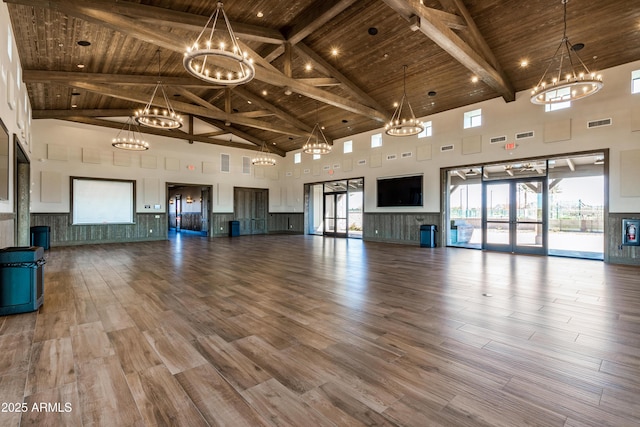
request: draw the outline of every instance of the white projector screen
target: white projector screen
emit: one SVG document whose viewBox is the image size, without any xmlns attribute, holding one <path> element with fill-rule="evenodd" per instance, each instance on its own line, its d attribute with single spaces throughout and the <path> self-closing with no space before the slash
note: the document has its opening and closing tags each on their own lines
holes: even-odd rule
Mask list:
<svg viewBox="0 0 640 427">
<path fill-rule="evenodd" d="M 129 224 L 134 223 L 135 182 L 126 180 L 113 180 L 71 177 L 72 189 L 72 224 L 76 225 L 87 224 Z"/>
</svg>

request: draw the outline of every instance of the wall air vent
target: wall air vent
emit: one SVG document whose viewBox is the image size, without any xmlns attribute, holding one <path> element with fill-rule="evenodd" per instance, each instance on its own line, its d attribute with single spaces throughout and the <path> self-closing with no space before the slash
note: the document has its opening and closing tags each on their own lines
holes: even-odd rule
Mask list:
<svg viewBox="0 0 640 427">
<path fill-rule="evenodd" d="M 507 137 L 505 136 L 496 136 L 498 137 L 494 137 L 490 138 L 490 144 L 503 143 L 507 141 Z"/>
<path fill-rule="evenodd" d="M 440 149 L 441 152 L 453 151 L 454 149 L 454 145 L 452 144 L 449 145 L 441 146 Z"/>
<path fill-rule="evenodd" d="M 395 154 L 391 154 L 387 155 L 386 159 L 389 160 L 395 160 L 397 159 L 397 155 Z"/>
<path fill-rule="evenodd" d="M 515 135 L 515 139 L 518 140 L 526 139 L 535 137 L 534 136 L 534 131 L 529 131 L 525 132 L 518 133 Z"/>
<path fill-rule="evenodd" d="M 220 168 L 221 172 L 230 172 L 230 155 L 228 154 L 221 154 L 220 160 L 221 158 Z"/>
<path fill-rule="evenodd" d="M 612 120 L 611 118 L 607 118 L 605 119 L 595 120 L 587 122 L 587 126 L 589 129 L 604 126 L 608 126 L 612 125 Z"/>
<path fill-rule="evenodd" d="M 401 152 L 401 157 L 404 158 L 408 158 L 413 156 L 413 153 L 411 152 L 403 152 L 402 154 Z"/>
</svg>

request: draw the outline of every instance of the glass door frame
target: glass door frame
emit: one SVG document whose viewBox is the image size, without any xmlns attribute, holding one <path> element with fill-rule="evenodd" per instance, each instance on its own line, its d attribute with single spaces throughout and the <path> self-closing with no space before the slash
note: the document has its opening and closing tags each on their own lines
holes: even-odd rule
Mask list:
<svg viewBox="0 0 640 427">
<path fill-rule="evenodd" d="M 548 179 L 546 175 L 538 177 L 526 177 L 487 181 L 483 181 L 482 190 L 482 229 L 483 233 L 482 248 L 488 250 L 526 254 L 547 255 L 548 249 Z M 540 221 L 526 220 L 518 220 L 518 203 L 517 196 L 518 184 L 524 182 L 538 182 L 542 190 L 540 198 L 542 214 Z M 509 184 L 509 213 L 507 221 L 489 220 L 487 214 L 488 204 L 487 200 L 488 190 L 491 185 L 504 185 Z M 541 227 L 542 241 L 540 246 L 518 245 L 518 224 L 537 224 Z M 505 244 L 487 242 L 488 234 L 488 223 L 505 223 L 508 227 L 509 242 Z"/>
<path fill-rule="evenodd" d="M 325 225 L 323 235 L 333 237 L 347 237 L 348 223 L 348 214 L 349 210 L 348 203 L 348 191 L 341 191 L 337 192 L 333 191 L 334 192 L 325 192 L 323 199 L 323 207 L 324 223 Z M 343 216 L 339 216 L 339 204 L 338 202 L 339 196 L 342 196 L 344 201 L 344 209 Z M 333 197 L 333 202 L 331 205 L 333 211 L 329 217 L 328 214 L 327 210 L 329 206 L 326 202 L 328 197 Z M 338 224 L 339 220 L 344 220 L 345 225 L 344 232 L 338 230 Z M 331 218 L 334 222 L 333 231 L 328 230 L 328 225 Z"/>
</svg>

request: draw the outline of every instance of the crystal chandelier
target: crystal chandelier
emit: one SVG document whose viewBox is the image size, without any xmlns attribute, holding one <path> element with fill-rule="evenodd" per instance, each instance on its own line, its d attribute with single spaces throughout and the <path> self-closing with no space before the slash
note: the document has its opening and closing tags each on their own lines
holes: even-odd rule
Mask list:
<svg viewBox="0 0 640 427">
<path fill-rule="evenodd" d="M 131 116 L 129 117 L 123 127 L 112 141 L 112 146 L 116 148 L 133 151 L 144 151 L 149 149 L 149 144 L 142 139 L 140 131 Z"/>
<path fill-rule="evenodd" d="M 581 99 L 596 93 L 603 88 L 602 76 L 590 71 L 578 55 L 576 47 L 571 44 L 567 36 L 567 0 L 561 0 L 564 8 L 563 22 L 564 26 L 563 36 L 543 75 L 537 85 L 531 92 L 531 102 L 540 105 L 571 101 Z M 557 73 L 547 82 L 547 74 L 554 63 L 558 63 Z M 580 66 L 577 71 L 574 66 L 577 62 Z"/>
<path fill-rule="evenodd" d="M 143 126 L 159 129 L 177 129 L 182 127 L 183 121 L 182 117 L 175 112 L 169 101 L 164 88 L 160 80 L 160 50 L 157 51 L 158 61 L 158 81 L 152 94 L 151 98 L 144 108 L 136 110 L 134 113 L 136 122 Z M 159 109 L 152 106 L 158 92 L 159 89 L 164 102 L 164 108 Z"/>
<path fill-rule="evenodd" d="M 401 100 L 396 109 L 390 121 L 385 126 L 385 134 L 392 136 L 410 136 L 418 134 L 424 130 L 424 126 L 422 122 L 416 118 L 411 106 L 406 95 L 406 74 L 407 66 L 404 64 L 403 69 L 404 74 L 403 81 L 403 94 Z M 405 103 L 407 108 L 405 109 Z"/>
<path fill-rule="evenodd" d="M 252 60 L 241 49 L 224 10 L 222 2 L 218 2 L 217 7 L 193 44 L 187 50 L 184 55 L 183 64 L 186 70 L 196 78 L 215 84 L 229 86 L 247 83 L 255 77 L 255 68 Z M 221 30 L 216 31 L 216 26 L 221 14 L 227 32 Z"/>
<path fill-rule="evenodd" d="M 251 161 L 254 166 L 274 166 L 276 163 L 276 159 L 272 157 L 266 146 L 267 145 L 263 142 L 261 150 L 257 156 Z"/>
</svg>

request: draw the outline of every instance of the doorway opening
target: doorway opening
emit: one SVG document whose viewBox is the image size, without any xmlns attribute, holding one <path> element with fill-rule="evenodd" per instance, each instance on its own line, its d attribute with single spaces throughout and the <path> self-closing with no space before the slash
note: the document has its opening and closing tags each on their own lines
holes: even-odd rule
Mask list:
<svg viewBox="0 0 640 427">
<path fill-rule="evenodd" d="M 180 233 L 190 233 L 205 236 L 210 235 L 209 225 L 210 226 L 212 186 L 206 186 L 191 184 L 182 184 L 172 183 L 167 185 L 168 205 L 168 228 L 169 232 Z"/>
<path fill-rule="evenodd" d="M 448 197 L 446 201 L 447 245 L 460 247 L 522 253 L 574 257 L 604 260 L 604 219 L 606 210 L 605 165 L 607 154 L 605 150 L 600 152 L 592 152 L 504 163 L 477 165 L 446 171 Z"/>
<path fill-rule="evenodd" d="M 321 235 L 335 237 L 341 237 L 362 238 L 363 232 L 364 188 L 364 178 L 354 178 L 356 179 L 340 180 L 305 185 L 305 194 L 306 198 L 305 215 L 306 230 L 307 234 Z"/>
<path fill-rule="evenodd" d="M 16 212 L 15 221 L 15 246 L 30 246 L 30 162 L 19 141 L 18 137 L 14 133 L 14 151 L 15 155 L 14 172 L 14 211 Z"/>
</svg>

